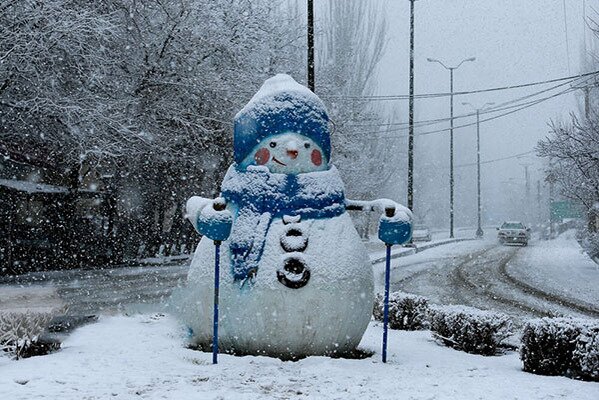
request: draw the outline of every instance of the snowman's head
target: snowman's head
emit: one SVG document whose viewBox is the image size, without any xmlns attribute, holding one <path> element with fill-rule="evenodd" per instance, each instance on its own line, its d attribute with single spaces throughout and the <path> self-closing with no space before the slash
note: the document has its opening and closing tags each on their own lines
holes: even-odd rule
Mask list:
<svg viewBox="0 0 599 400">
<path fill-rule="evenodd" d="M 246 106 L 235 116 L 234 137 L 234 157 L 237 164 L 244 169 L 251 165 L 265 166 L 273 173 L 294 174 L 325 170 L 329 168 L 330 152 L 330 137 L 327 111 L 321 100 L 310 90 L 296 82 L 288 75 L 280 74 L 267 80 Z"/>
<path fill-rule="evenodd" d="M 251 165 L 256 165 L 265 166 L 273 173 L 296 174 L 310 172 L 328 170 L 328 161 L 323 155 L 323 151 L 318 144 L 311 139 L 298 133 L 290 132 L 269 137 L 264 140 L 257 146 L 252 151 L 241 164 L 244 169 Z"/>
</svg>

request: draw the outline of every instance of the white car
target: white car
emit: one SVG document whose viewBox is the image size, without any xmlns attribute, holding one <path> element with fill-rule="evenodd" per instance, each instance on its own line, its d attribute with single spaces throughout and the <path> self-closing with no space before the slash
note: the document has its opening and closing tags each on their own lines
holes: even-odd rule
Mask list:
<svg viewBox="0 0 599 400">
<path fill-rule="evenodd" d="M 498 239 L 501 244 L 509 244 L 513 243 L 520 244 L 527 246 L 528 242 L 530 238 L 530 228 L 527 228 L 522 222 L 516 221 L 505 221 L 498 229 Z"/>
<path fill-rule="evenodd" d="M 432 239 L 431 234 L 429 228 L 423 225 L 415 225 L 413 228 L 412 237 L 412 241 L 431 241 Z"/>
</svg>

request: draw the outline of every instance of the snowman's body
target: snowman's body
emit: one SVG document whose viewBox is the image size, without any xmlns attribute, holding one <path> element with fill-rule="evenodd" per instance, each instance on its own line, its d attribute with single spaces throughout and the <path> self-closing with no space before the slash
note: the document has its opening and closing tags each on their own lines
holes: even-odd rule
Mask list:
<svg viewBox="0 0 599 400">
<path fill-rule="evenodd" d="M 371 317 L 373 304 L 373 274 L 366 250 L 347 212 L 343 184 L 335 167 L 330 164 L 330 141 L 326 109 L 318 97 L 285 74 L 269 79 L 235 119 L 234 144 L 235 163 L 230 167 L 221 186 L 220 206 L 216 208 L 216 201 L 195 197 L 188 201 L 188 217 L 196 229 L 204 235 L 195 253 L 189 273 L 187 287 L 173 302 L 180 311 L 192 334 L 192 341 L 209 350 L 212 343 L 215 257 L 215 241 L 222 241 L 220 259 L 220 285 L 219 350 L 243 354 L 263 354 L 286 358 L 295 358 L 310 355 L 341 354 L 356 349 Z M 393 239 L 400 232 L 397 218 L 408 219 L 407 214 L 400 212 L 388 224 L 387 234 Z"/>
<path fill-rule="evenodd" d="M 252 354 L 265 354 L 288 358 L 317 354 L 321 355 L 347 352 L 356 348 L 370 319 L 373 305 L 373 276 L 365 250 L 348 214 L 344 214 L 330 219 L 310 219 L 285 224 L 282 217 L 273 221 L 267 236 L 258 271 L 252 282 L 243 284 L 233 279 L 229 268 L 222 266 L 220 277 L 220 293 L 219 346 L 221 350 Z M 215 244 L 207 238 L 203 238 L 195 254 L 188 277 L 188 286 L 193 288 L 198 297 L 192 303 L 198 304 L 195 312 L 189 314 L 188 322 L 194 333 L 194 340 L 207 346 L 212 340 L 212 312 Z M 306 276 L 304 271 L 309 271 L 309 277 L 305 283 L 298 276 L 299 288 L 288 287 L 280 279 L 281 274 Z M 223 242 L 221 260 L 230 260 L 228 242 Z M 286 265 L 292 265 L 296 272 L 284 270 Z"/>
</svg>

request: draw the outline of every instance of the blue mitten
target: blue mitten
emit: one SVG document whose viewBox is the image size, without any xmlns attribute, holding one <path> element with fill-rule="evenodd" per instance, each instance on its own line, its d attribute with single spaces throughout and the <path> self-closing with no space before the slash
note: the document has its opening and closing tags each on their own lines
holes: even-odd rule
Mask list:
<svg viewBox="0 0 599 400">
<path fill-rule="evenodd" d="M 395 210 L 394 214 L 391 216 L 384 214 L 379 218 L 379 227 L 378 236 L 380 240 L 389 245 L 404 244 L 410 241 L 412 234 L 412 228 L 411 219 L 406 212 L 399 210 Z"/>
<path fill-rule="evenodd" d="M 217 199 L 209 204 L 205 205 L 199 213 L 197 219 L 197 230 L 203 235 L 215 241 L 223 241 L 229 238 L 231 232 L 233 219 L 230 211 L 226 209 L 224 201 L 221 199 Z"/>
</svg>

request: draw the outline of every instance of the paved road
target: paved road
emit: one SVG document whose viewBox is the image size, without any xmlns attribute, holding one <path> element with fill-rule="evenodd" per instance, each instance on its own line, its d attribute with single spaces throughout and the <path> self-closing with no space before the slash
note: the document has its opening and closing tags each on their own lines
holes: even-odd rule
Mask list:
<svg viewBox="0 0 599 400">
<path fill-rule="evenodd" d="M 165 302 L 171 294 L 173 289 L 184 282 L 187 276 L 188 262 L 177 265 L 133 267 L 86 270 L 80 270 L 33 273 L 18 277 L 4 277 L 0 282 L 3 286 L 0 295 L 0 309 L 10 310 L 26 299 L 33 309 L 43 309 L 44 305 L 54 309 L 61 306 L 66 306 L 68 315 L 110 314 L 117 312 L 149 308 Z"/>
<path fill-rule="evenodd" d="M 21 311 L 25 308 L 36 310 L 51 310 L 67 307 L 66 315 L 76 316 L 99 314 L 111 314 L 119 312 L 154 311 L 166 304 L 174 288 L 185 283 L 190 260 L 182 260 L 171 265 L 78 270 L 35 272 L 16 277 L 0 277 L 0 311 L 5 310 Z M 369 243 L 368 250 L 376 256 L 382 249 L 384 255 L 384 246 L 381 242 Z M 398 245 L 395 250 L 401 250 Z"/>
<path fill-rule="evenodd" d="M 475 244 L 456 244 L 454 251 L 435 257 L 418 260 L 407 258 L 399 261 L 394 265 L 396 273 L 392 283 L 392 290 L 399 290 L 424 296 L 430 299 L 433 303 L 444 304 L 461 304 L 509 313 L 519 319 L 532 317 L 555 316 L 563 315 L 570 316 L 599 318 L 599 306 L 591 304 L 581 298 L 577 298 L 575 293 L 568 296 L 551 292 L 516 278 L 517 274 L 511 273 L 515 268 L 528 268 L 532 266 L 516 262 L 525 254 L 537 243 L 533 240 L 528 247 L 512 246 L 502 246 L 489 239 Z M 505 268 L 510 264 L 510 272 Z"/>
<path fill-rule="evenodd" d="M 505 266 L 520 255 L 525 255 L 530 248 L 499 246 L 490 233 L 485 240 L 470 241 L 441 246 L 416 254 L 396 259 L 392 262 L 391 289 L 427 296 L 435 304 L 463 304 L 485 309 L 507 312 L 517 317 L 564 315 L 599 317 L 598 305 L 570 296 L 551 292 L 518 279 L 517 268 L 527 268 L 525 264 L 511 263 L 508 271 Z M 55 308 L 62 304 L 68 307 L 67 315 L 107 314 L 125 311 L 140 311 L 155 310 L 158 304 L 164 304 L 177 286 L 184 284 L 188 268 L 188 261 L 166 266 L 151 266 L 96 270 L 84 270 L 35 273 L 17 278 L 1 278 L 0 283 L 0 310 L 17 309 L 24 304 L 37 308 Z M 381 290 L 383 264 L 378 264 L 374 266 L 377 279 L 377 290 Z M 533 240 L 529 246 L 536 246 Z"/>
</svg>

